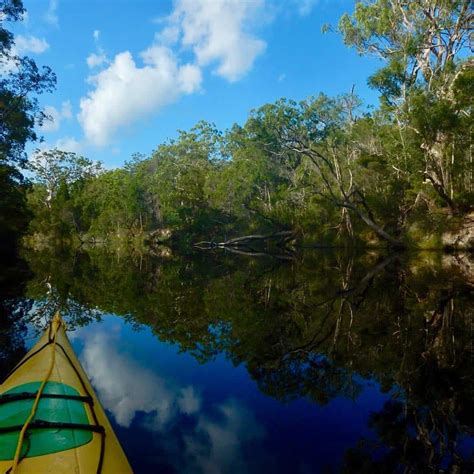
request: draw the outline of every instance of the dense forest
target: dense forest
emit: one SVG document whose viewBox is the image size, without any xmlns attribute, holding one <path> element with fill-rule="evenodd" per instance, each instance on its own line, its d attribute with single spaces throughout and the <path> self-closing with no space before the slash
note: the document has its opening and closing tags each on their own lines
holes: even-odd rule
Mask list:
<svg viewBox="0 0 474 474">
<path fill-rule="evenodd" d="M 2 191 L 0 216 L 2 233 L 26 231 L 28 244 L 38 247 L 66 244 L 126 242 L 133 245 L 153 246 L 164 241 L 188 245 L 204 240 L 208 246 L 244 235 L 284 235 L 279 243 L 351 246 L 376 246 L 433 248 L 452 247 L 472 248 L 473 195 L 472 124 L 473 68 L 468 46 L 473 16 L 469 0 L 435 1 L 374 0 L 356 3 L 354 13 L 343 15 L 337 27 L 325 26 L 328 35 L 337 31 L 346 45 L 362 54 L 379 57 L 381 68 L 367 80 L 380 94 L 380 105 L 372 110 L 357 97 L 356 90 L 334 98 L 321 93 L 300 102 L 285 98 L 251 111 L 246 122 L 221 132 L 212 124 L 202 122 L 168 142 L 158 145 L 150 156 L 136 155 L 122 168 L 107 170 L 92 159 L 59 150 L 38 150 L 26 159 L 25 144 L 38 139 L 34 126 L 49 118 L 42 112 L 35 97 L 54 88 L 56 78 L 50 68 L 39 69 L 31 59 L 13 55 L 14 37 L 2 24 L 20 19 L 24 11 L 20 0 L 3 0 L 0 52 L 2 64 L 10 64 L 0 83 L 2 142 L 0 152 Z"/>
</svg>

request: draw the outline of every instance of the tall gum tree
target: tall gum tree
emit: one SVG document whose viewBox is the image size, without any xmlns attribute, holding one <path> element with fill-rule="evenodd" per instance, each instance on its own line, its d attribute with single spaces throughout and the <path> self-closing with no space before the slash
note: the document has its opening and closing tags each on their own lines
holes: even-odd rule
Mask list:
<svg viewBox="0 0 474 474">
<path fill-rule="evenodd" d="M 403 143 L 414 141 L 422 153 L 423 161 L 409 167 L 405 166 L 404 172 L 412 174 L 414 182 L 422 177 L 425 184 L 429 184 L 441 201 L 453 215 L 467 208 L 472 197 L 472 152 L 468 137 L 472 134 L 472 99 L 466 100 L 472 93 L 472 58 L 468 57 L 469 43 L 474 17 L 471 0 L 373 0 L 357 3 L 353 15 L 346 14 L 340 19 L 339 30 L 342 34 L 346 45 L 356 48 L 359 53 L 373 55 L 383 60 L 386 64 L 369 79 L 369 83 L 380 91 L 382 103 L 398 125 Z"/>
<path fill-rule="evenodd" d="M 268 104 L 253 112 L 244 129 L 249 139 L 258 143 L 276 166 L 287 170 L 290 182 L 296 189 L 307 189 L 307 197 L 316 196 L 325 202 L 342 210 L 342 215 L 350 229 L 349 213 L 353 214 L 392 247 L 403 248 L 405 244 L 385 230 L 383 224 L 378 222 L 367 198 L 367 190 L 361 185 L 357 175 L 357 154 L 350 143 L 350 131 L 357 119 L 353 108 L 346 105 L 357 102 L 352 95 L 333 99 L 322 95 L 298 103 L 287 100 L 280 100 L 273 104 Z"/>
</svg>

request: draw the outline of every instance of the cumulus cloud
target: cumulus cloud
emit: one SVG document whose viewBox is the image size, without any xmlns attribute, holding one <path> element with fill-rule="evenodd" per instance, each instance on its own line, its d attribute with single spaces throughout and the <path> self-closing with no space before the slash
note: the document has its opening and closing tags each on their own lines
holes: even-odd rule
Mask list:
<svg viewBox="0 0 474 474">
<path fill-rule="evenodd" d="M 27 54 L 29 53 L 40 54 L 46 51 L 50 47 L 47 41 L 43 38 L 39 38 L 31 35 L 30 36 L 18 35 L 15 38 L 15 44 L 13 49 L 13 53 L 19 55 Z"/>
<path fill-rule="evenodd" d="M 239 0 L 217 0 L 213 1 L 177 0 L 173 12 L 168 19 L 168 26 L 162 31 L 161 38 L 169 40 L 176 40 L 179 36 L 182 46 L 192 49 L 199 65 L 204 66 L 211 64 L 217 64 L 214 72 L 232 82 L 238 80 L 250 70 L 257 56 L 264 51 L 266 44 L 263 40 L 257 38 L 249 32 L 248 26 L 256 21 L 263 9 L 264 0 L 243 1 Z"/>
<path fill-rule="evenodd" d="M 32 53 L 35 54 L 40 54 L 46 51 L 49 47 L 48 42 L 43 38 L 39 38 L 31 35 L 27 36 L 21 35 L 17 35 L 15 39 L 15 43 L 12 48 L 9 55 L 3 55 L 0 59 L 0 73 L 7 74 L 17 69 L 18 63 L 14 56 L 21 56 Z"/>
<path fill-rule="evenodd" d="M 77 153 L 79 154 L 83 151 L 84 145 L 82 142 L 70 136 L 66 136 L 59 138 L 53 142 L 43 142 L 39 144 L 37 150 L 31 153 L 30 158 L 34 158 L 39 150 L 39 152 L 56 149 L 68 152 Z"/>
<path fill-rule="evenodd" d="M 94 30 L 92 35 L 97 48 L 96 52 L 89 55 L 86 60 L 88 67 L 92 69 L 103 65 L 108 62 L 108 59 L 103 48 L 100 45 L 100 30 Z"/>
<path fill-rule="evenodd" d="M 195 390 L 191 387 L 187 387 L 182 389 L 180 398 L 178 400 L 178 405 L 182 413 L 189 415 L 196 413 L 200 410 L 200 406 L 201 402 L 200 398 L 196 396 Z"/>
<path fill-rule="evenodd" d="M 99 52 L 101 53 L 92 53 L 87 57 L 86 61 L 89 68 L 94 68 L 100 66 L 105 63 L 107 62 L 107 58 L 104 52 Z"/>
<path fill-rule="evenodd" d="M 53 147 L 60 150 L 75 153 L 81 153 L 83 149 L 83 144 L 79 141 L 72 137 L 67 136 L 59 139 L 55 142 Z"/>
<path fill-rule="evenodd" d="M 59 130 L 62 120 L 72 118 L 72 108 L 70 100 L 63 102 L 59 110 L 53 106 L 46 106 L 43 110 L 45 114 L 49 117 L 49 120 L 45 120 L 43 124 L 38 128 L 43 132 L 53 132 Z"/>
<path fill-rule="evenodd" d="M 173 102 L 183 94 L 189 94 L 198 90 L 201 84 L 201 70 L 193 64 L 180 65 L 176 57 L 170 49 L 159 45 L 154 45 L 140 54 L 143 63 L 143 67 L 137 64 L 129 51 L 117 54 L 109 66 L 96 75 L 89 78 L 90 83 L 95 87 L 87 96 L 81 99 L 78 119 L 83 128 L 86 138 L 92 143 L 99 146 L 106 145 L 117 130 L 132 123 L 136 120 L 147 116 L 164 106 Z"/>
<path fill-rule="evenodd" d="M 216 74 L 231 82 L 239 80 L 251 69 L 256 59 L 265 49 L 266 43 L 250 32 L 264 10 L 265 0 L 175 0 L 172 13 L 168 16 L 155 21 L 161 28 L 151 45 L 139 55 L 140 59 L 134 58 L 129 51 L 120 52 L 110 62 L 101 48 L 87 57 L 88 68 L 103 68 L 97 74 L 87 79 L 92 88 L 87 95 L 81 99 L 78 119 L 89 142 L 97 146 L 106 146 L 118 131 L 174 102 L 184 95 L 195 93 L 201 89 L 202 72 L 205 67 L 211 67 Z M 183 63 L 179 56 L 189 50 L 194 58 Z M 98 43 L 101 31 L 95 30 L 92 37 Z"/>
<path fill-rule="evenodd" d="M 200 467 L 199 472 L 211 473 L 226 472 L 248 472 L 249 461 L 245 456 L 242 448 L 245 443 L 254 443 L 264 437 L 265 433 L 264 429 L 256 420 L 252 412 L 234 400 L 228 400 L 217 407 L 217 416 L 202 415 L 199 419 L 195 432 L 185 438 L 185 443 L 187 454 Z M 195 469 L 189 470 L 196 473 Z"/>
</svg>

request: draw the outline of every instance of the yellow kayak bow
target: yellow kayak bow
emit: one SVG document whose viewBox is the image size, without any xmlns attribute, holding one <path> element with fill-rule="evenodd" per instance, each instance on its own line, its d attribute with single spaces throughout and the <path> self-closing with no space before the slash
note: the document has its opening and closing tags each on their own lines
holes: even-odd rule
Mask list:
<svg viewBox="0 0 474 474">
<path fill-rule="evenodd" d="M 64 323 L 58 312 L 38 342 L 13 369 L 0 387 L 0 473 L 17 474 L 35 473 L 122 474 L 133 472 L 101 405 L 67 338 Z"/>
</svg>

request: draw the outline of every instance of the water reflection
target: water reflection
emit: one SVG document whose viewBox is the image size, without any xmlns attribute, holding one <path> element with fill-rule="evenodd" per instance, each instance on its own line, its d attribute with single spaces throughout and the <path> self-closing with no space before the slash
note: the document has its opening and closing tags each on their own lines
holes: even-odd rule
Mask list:
<svg viewBox="0 0 474 474">
<path fill-rule="evenodd" d="M 169 376 L 163 377 L 154 370 L 144 367 L 128 353 L 121 353 L 120 348 L 126 345 L 120 333 L 120 326 L 113 326 L 113 332 L 98 328 L 82 330 L 74 338 L 75 345 L 82 342 L 81 360 L 104 406 L 112 415 L 115 422 L 121 427 L 128 428 L 134 423 L 144 430 L 167 438 L 166 445 L 167 457 L 179 472 L 250 472 L 250 464 L 244 453 L 243 447 L 259 440 L 264 436 L 264 429 L 255 419 L 253 413 L 238 401 L 230 398 L 216 404 L 203 404 L 201 393 L 191 385 L 183 386 Z M 173 452 L 175 457 L 170 456 Z"/>
<path fill-rule="evenodd" d="M 26 352 L 24 339 L 26 334 L 26 320 L 33 303 L 30 298 L 25 297 L 26 288 L 25 290 L 26 283 L 31 277 L 26 262 L 13 258 L 9 255 L 0 252 L 0 381 L 4 376 Z"/>
<path fill-rule="evenodd" d="M 172 472 L 265 472 L 274 461 L 274 472 L 320 471 L 327 465 L 350 472 L 436 472 L 440 469 L 456 472 L 472 469 L 474 417 L 471 409 L 474 392 L 472 257 L 467 256 L 347 254 L 318 252 L 305 254 L 290 261 L 229 255 L 202 254 L 165 260 L 112 255 L 96 249 L 83 254 L 26 255 L 33 277 L 27 281 L 26 294 L 44 316 L 61 307 L 71 326 L 81 327 L 74 341 L 82 347 L 81 357 L 105 407 L 112 413 L 123 438 L 133 452 L 132 432 L 157 454 L 150 463 Z M 145 365 L 134 356 L 142 350 L 139 346 L 123 351 L 131 335 L 111 331 L 104 322 L 86 326 L 104 313 L 118 314 L 130 325 L 149 328 L 156 344 L 171 344 L 217 377 L 225 377 L 209 369 L 217 361 L 226 358 L 226 374 L 242 371 L 254 381 L 265 402 L 233 397 L 238 390 L 238 382 L 226 381 L 227 395 L 212 399 L 216 382 L 208 378 L 202 385 L 183 380 L 166 370 L 158 370 L 156 364 Z M 304 400 L 305 406 L 294 413 L 308 415 L 300 432 L 288 414 Z M 342 400 L 353 400 L 348 413 L 333 412 Z M 339 427 L 337 432 L 320 432 L 324 419 Z M 274 416 L 279 418 L 280 441 L 276 439 Z M 277 403 L 271 416 L 265 414 L 272 403 Z M 145 443 L 145 435 L 154 438 L 150 446 Z M 361 420 L 357 410 L 366 413 Z M 293 444 L 298 435 L 300 447 Z"/>
</svg>

